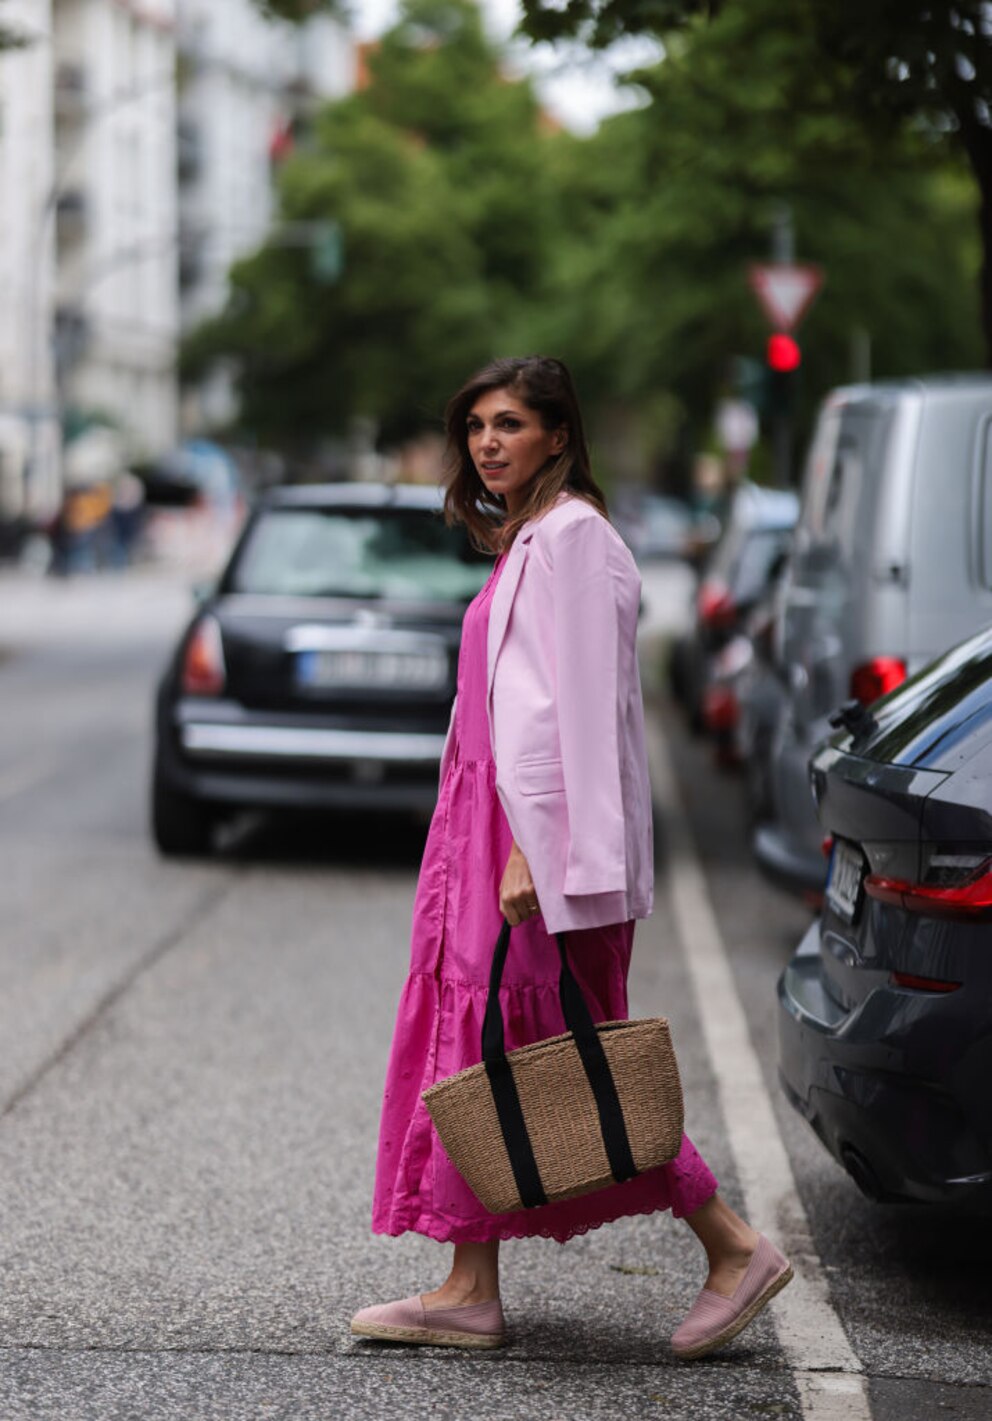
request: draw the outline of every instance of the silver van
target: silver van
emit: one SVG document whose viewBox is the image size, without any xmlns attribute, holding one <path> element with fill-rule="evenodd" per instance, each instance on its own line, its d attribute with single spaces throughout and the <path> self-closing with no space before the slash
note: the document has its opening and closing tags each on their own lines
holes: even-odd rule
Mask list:
<svg viewBox="0 0 992 1421">
<path fill-rule="evenodd" d="M 850 698 L 868 704 L 957 641 L 992 623 L 992 376 L 962 374 L 839 388 L 826 399 L 819 415 L 805 468 L 800 515 L 776 626 L 776 658 L 787 686 L 771 756 L 772 821 L 758 827 L 753 845 L 760 865 L 772 878 L 812 897 L 822 890 L 826 866 L 806 768 L 810 754 L 831 731 L 829 715 Z"/>
</svg>

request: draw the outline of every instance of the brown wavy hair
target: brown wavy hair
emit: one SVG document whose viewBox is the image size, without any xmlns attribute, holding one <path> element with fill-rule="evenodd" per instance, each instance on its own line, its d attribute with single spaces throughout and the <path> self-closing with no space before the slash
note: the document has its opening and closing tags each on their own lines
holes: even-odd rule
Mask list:
<svg viewBox="0 0 992 1421">
<path fill-rule="evenodd" d="M 590 502 L 604 517 L 608 517 L 605 496 L 593 478 L 580 410 L 571 375 L 563 362 L 543 355 L 495 359 L 473 375 L 448 402 L 445 415 L 447 442 L 443 463 L 446 523 L 464 523 L 474 544 L 487 551 L 505 551 L 525 523 L 544 514 L 564 491 Z M 503 388 L 539 415 L 545 431 L 567 430 L 566 446 L 533 477 L 523 507 L 512 517 L 507 516 L 504 498 L 486 489 L 469 454 L 467 420 L 474 405 L 485 394 Z"/>
</svg>

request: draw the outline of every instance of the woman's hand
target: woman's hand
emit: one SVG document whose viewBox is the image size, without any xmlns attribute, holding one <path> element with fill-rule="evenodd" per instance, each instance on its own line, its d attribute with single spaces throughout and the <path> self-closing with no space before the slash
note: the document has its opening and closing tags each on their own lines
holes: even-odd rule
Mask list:
<svg viewBox="0 0 992 1421">
<path fill-rule="evenodd" d="M 512 927 L 538 915 L 540 908 L 529 866 L 519 847 L 514 842 L 506 865 L 500 886 L 499 898 L 500 910 Z"/>
</svg>

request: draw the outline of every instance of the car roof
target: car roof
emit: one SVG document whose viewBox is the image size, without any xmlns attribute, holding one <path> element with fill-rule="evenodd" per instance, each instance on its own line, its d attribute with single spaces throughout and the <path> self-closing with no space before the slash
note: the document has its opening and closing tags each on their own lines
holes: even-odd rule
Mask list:
<svg viewBox="0 0 992 1421">
<path fill-rule="evenodd" d="M 339 483 L 335 484 L 306 484 L 279 486 L 266 491 L 258 500 L 258 507 L 263 508 L 350 509 L 354 510 L 395 508 L 440 511 L 443 505 L 443 491 L 439 486 L 428 485 L 364 483 Z"/>
<path fill-rule="evenodd" d="M 972 394 L 987 397 L 992 393 L 992 373 L 976 371 L 972 372 L 949 372 L 835 387 L 827 397 L 827 403 L 834 405 L 869 404 L 876 403 L 894 404 L 900 397 L 908 395 L 938 397 L 942 394 Z"/>
</svg>

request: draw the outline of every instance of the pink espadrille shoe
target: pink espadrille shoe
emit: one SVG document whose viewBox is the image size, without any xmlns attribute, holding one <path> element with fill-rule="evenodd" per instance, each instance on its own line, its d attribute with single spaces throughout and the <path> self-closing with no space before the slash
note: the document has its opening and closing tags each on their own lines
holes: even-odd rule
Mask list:
<svg viewBox="0 0 992 1421">
<path fill-rule="evenodd" d="M 356 1336 L 407 1344 L 481 1349 L 501 1347 L 506 1341 L 505 1320 L 499 1299 L 472 1305 L 427 1309 L 419 1296 L 365 1308 L 359 1311 L 351 1321 L 351 1333 Z"/>
<path fill-rule="evenodd" d="M 679 1356 L 686 1359 L 698 1358 L 721 1347 L 739 1334 L 793 1277 L 793 1270 L 789 1262 L 765 1236 L 759 1235 L 758 1243 L 744 1276 L 731 1298 L 703 1288 L 685 1319 L 671 1338 L 672 1349 Z"/>
</svg>

